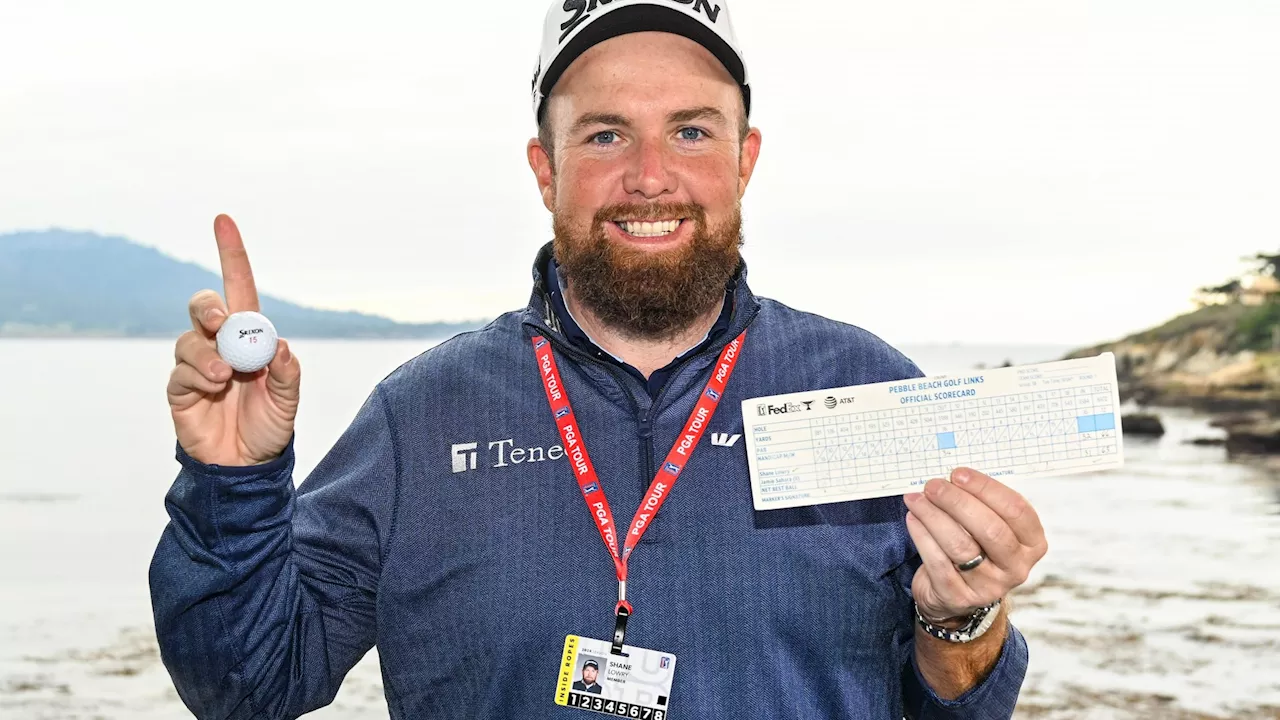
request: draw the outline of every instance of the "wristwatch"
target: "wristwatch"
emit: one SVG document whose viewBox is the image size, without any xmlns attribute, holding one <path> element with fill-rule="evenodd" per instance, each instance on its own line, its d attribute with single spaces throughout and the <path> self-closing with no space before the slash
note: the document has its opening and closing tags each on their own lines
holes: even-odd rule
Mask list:
<svg viewBox="0 0 1280 720">
<path fill-rule="evenodd" d="M 967 618 L 964 624 L 954 629 L 943 628 L 933 624 L 921 614 L 917 604 L 915 608 L 916 619 L 921 628 L 935 638 L 954 643 L 968 643 L 982 636 L 994 623 L 999 614 L 1001 600 L 997 599 L 993 604 L 979 608 Z"/>
</svg>

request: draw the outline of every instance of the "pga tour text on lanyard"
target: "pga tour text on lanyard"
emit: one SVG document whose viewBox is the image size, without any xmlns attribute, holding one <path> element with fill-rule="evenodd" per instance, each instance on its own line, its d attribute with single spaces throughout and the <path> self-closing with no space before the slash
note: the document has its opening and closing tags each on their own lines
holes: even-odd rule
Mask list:
<svg viewBox="0 0 1280 720">
<path fill-rule="evenodd" d="M 600 481 L 588 454 L 574 413 L 553 355 L 551 344 L 541 336 L 531 338 L 550 408 L 562 438 L 566 456 L 570 461 L 582 493 L 603 540 L 612 557 L 619 585 L 613 652 L 621 654 L 627 622 L 633 608 L 626 598 L 627 563 L 629 556 L 659 511 L 705 432 L 739 358 L 746 331 L 724 347 L 716 366 L 675 444 L 656 473 L 633 519 L 620 550 L 616 531 L 617 527 Z"/>
</svg>

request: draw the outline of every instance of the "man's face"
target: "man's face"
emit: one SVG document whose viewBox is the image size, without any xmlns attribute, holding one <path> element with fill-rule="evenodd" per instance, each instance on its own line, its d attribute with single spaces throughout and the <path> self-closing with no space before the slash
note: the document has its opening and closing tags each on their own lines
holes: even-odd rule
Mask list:
<svg viewBox="0 0 1280 720">
<path fill-rule="evenodd" d="M 739 87 L 709 51 L 691 40 L 670 33 L 648 32 L 623 35 L 595 46 L 575 60 L 556 85 L 547 107 L 554 148 L 543 148 L 536 139 L 529 144 L 529 157 L 547 207 L 554 215 L 556 257 L 576 299 L 619 330 L 640 338 L 668 337 L 720 303 L 725 284 L 735 268 L 740 237 L 740 203 L 758 155 L 760 136 L 754 129 L 742 140 L 743 107 Z"/>
<path fill-rule="evenodd" d="M 593 666 L 585 666 L 582 671 L 583 682 L 587 685 L 595 684 L 598 674 L 597 668 Z"/>
</svg>

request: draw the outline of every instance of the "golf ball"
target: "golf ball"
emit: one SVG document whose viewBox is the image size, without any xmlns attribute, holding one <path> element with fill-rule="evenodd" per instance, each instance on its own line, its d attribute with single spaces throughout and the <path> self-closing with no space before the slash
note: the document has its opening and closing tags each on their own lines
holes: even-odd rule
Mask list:
<svg viewBox="0 0 1280 720">
<path fill-rule="evenodd" d="M 271 322 L 261 313 L 249 311 L 235 312 L 228 316 L 218 331 L 216 337 L 216 344 L 219 355 L 236 371 L 247 373 L 256 372 L 270 363 L 276 352 L 278 341 L 277 331 Z"/>
</svg>

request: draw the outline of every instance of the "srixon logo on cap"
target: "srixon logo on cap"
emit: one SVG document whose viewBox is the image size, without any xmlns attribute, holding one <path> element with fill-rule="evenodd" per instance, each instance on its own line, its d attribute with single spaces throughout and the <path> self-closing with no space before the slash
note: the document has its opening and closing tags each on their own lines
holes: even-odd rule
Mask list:
<svg viewBox="0 0 1280 720">
<path fill-rule="evenodd" d="M 578 26 L 590 19 L 590 13 L 594 11 L 601 5 L 610 5 L 614 0 L 564 0 L 563 9 L 566 13 L 573 13 L 573 16 L 560 25 L 562 32 L 558 42 L 563 42 Z M 712 23 L 717 22 L 721 7 L 717 4 L 713 5 L 709 0 L 669 0 L 672 2 L 685 5 L 693 5 L 693 11 L 704 13 Z"/>
</svg>

